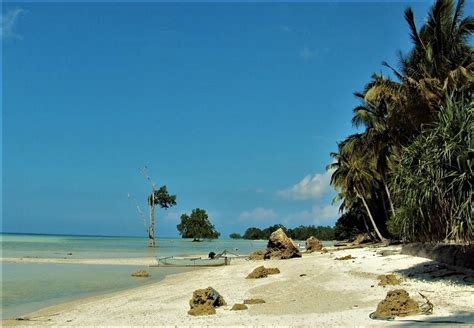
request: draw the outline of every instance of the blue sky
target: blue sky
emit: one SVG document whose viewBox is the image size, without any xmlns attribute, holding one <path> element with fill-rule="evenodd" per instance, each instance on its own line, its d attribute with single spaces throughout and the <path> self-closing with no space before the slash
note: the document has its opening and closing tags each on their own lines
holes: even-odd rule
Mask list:
<svg viewBox="0 0 474 328">
<path fill-rule="evenodd" d="M 357 104 L 352 92 L 361 90 L 373 72 L 386 72 L 380 63 L 385 60 L 397 66 L 397 51 L 410 49 L 410 40 L 402 12 L 409 3 L 300 3 L 296 4 L 192 3 L 10 3 L 3 3 L 2 19 L 3 203 L 3 232 L 20 232 L 126 235 L 143 235 L 144 229 L 133 203 L 126 197 L 129 192 L 145 207 L 149 185 L 137 169 L 147 164 L 154 180 L 177 195 L 178 207 L 157 211 L 157 231 L 160 236 L 177 236 L 176 225 L 181 214 L 197 207 L 204 208 L 224 237 L 233 232 L 242 232 L 249 226 L 265 227 L 276 222 L 292 227 L 302 224 L 333 225 L 338 216 L 337 205 L 330 205 L 335 193 L 329 185 L 329 175 L 325 170 L 337 141 L 354 132 L 350 122 L 352 110 Z M 420 24 L 431 3 L 411 3 Z"/>
</svg>

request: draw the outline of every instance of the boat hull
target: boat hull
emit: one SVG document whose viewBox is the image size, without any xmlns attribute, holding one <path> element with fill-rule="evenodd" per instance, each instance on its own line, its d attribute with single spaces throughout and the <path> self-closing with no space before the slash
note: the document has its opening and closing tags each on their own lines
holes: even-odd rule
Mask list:
<svg viewBox="0 0 474 328">
<path fill-rule="evenodd" d="M 159 266 L 169 266 L 192 267 L 197 267 L 218 266 L 222 266 L 230 264 L 231 259 L 226 257 L 215 259 L 191 258 L 184 258 L 169 257 L 165 258 L 157 258 Z"/>
</svg>

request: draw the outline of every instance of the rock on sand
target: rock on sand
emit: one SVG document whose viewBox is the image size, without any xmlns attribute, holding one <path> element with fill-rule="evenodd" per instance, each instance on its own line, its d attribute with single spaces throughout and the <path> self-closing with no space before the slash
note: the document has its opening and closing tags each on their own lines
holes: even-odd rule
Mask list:
<svg viewBox="0 0 474 328">
<path fill-rule="evenodd" d="M 280 273 L 280 270 L 277 268 L 265 268 L 264 266 L 260 266 L 256 268 L 252 271 L 252 272 L 248 274 L 247 279 L 255 279 L 264 278 L 272 274 L 276 274 Z"/>
<path fill-rule="evenodd" d="M 215 308 L 221 306 L 226 305 L 224 298 L 214 289 L 211 287 L 204 289 L 199 289 L 194 291 L 192 298 L 189 302 L 191 308 L 188 312 L 188 314 L 197 316 L 202 315 L 210 315 L 216 313 Z"/>
</svg>

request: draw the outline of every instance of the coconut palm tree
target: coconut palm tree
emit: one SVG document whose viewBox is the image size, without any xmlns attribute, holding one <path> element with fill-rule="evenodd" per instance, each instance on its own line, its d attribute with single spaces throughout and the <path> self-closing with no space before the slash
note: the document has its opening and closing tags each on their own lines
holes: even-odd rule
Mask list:
<svg viewBox="0 0 474 328">
<path fill-rule="evenodd" d="M 364 94 L 359 93 L 355 93 L 355 96 L 362 100 L 362 104 L 353 109 L 354 115 L 352 121 L 353 125 L 357 127 L 364 126 L 366 131 L 363 134 L 367 144 L 372 147 L 372 153 L 375 164 L 375 168 L 380 178 L 380 182 L 383 187 L 390 206 L 391 214 L 395 212 L 388 185 L 388 180 L 389 164 L 388 162 L 392 149 L 393 142 L 392 142 L 388 126 L 388 113 L 386 101 L 382 99 L 375 102 L 366 102 Z M 385 202 L 383 195 L 382 197 L 383 202 Z"/>
<path fill-rule="evenodd" d="M 342 191 L 342 196 L 348 199 L 352 199 L 356 198 L 361 200 L 374 229 L 381 241 L 385 240 L 377 226 L 372 212 L 369 206 L 368 201 L 373 195 L 374 186 L 377 182 L 377 173 L 374 169 L 374 165 L 370 155 L 366 155 L 368 149 L 364 142 L 362 134 L 354 134 L 346 139 L 345 141 L 339 144 L 339 152 L 330 155 L 336 161 L 329 165 L 328 169 L 334 171 L 331 177 L 331 184 Z"/>
<path fill-rule="evenodd" d="M 456 3 L 452 0 L 437 0 L 430 10 L 426 22 L 422 28 L 418 30 L 415 21 L 415 15 L 410 7 L 405 12 L 405 18 L 409 26 L 411 37 L 415 46 L 410 53 L 405 56 L 401 55 L 402 70 L 405 76 L 418 80 L 426 78 L 435 78 L 443 80 L 448 76 L 449 72 L 460 67 L 468 68 L 472 69 L 472 64 L 474 60 L 474 54 L 472 48 L 469 44 L 469 39 L 474 29 L 474 17 L 470 16 L 463 18 L 463 12 L 465 4 L 465 0 L 460 0 Z"/>
<path fill-rule="evenodd" d="M 377 74 L 373 76 L 372 81 L 368 84 L 364 93 L 364 101 L 371 103 L 384 99 L 389 105 L 388 124 L 395 146 L 407 146 L 421 131 L 423 125 L 431 124 L 436 119 L 439 109 L 446 101 L 446 96 L 451 95 L 455 91 L 465 97 L 473 96 L 474 80 L 474 52 L 469 40 L 474 30 L 474 17 L 470 16 L 463 18 L 464 0 L 460 0 L 456 3 L 452 0 L 437 0 L 430 10 L 425 24 L 418 30 L 413 11 L 409 7 L 405 12 L 405 18 L 409 26 L 414 48 L 406 55 L 401 55 L 401 70 L 396 70 L 386 62 L 382 63 L 391 69 L 398 81 Z"/>
</svg>

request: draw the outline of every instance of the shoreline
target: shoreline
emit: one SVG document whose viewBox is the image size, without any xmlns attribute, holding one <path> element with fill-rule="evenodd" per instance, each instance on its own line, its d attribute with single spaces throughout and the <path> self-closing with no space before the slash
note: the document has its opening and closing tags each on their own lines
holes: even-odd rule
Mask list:
<svg viewBox="0 0 474 328">
<path fill-rule="evenodd" d="M 148 266 L 155 263 L 156 261 L 154 257 L 128 258 L 96 258 L 98 259 L 90 258 L 53 258 L 31 257 L 0 257 L 0 263 L 9 263 L 20 264 L 24 263 L 39 264 L 73 264 L 96 265 L 119 265 L 142 266 Z"/>
<path fill-rule="evenodd" d="M 409 320 L 433 321 L 437 318 L 474 324 L 474 301 L 471 296 L 474 292 L 474 285 L 453 283 L 444 279 L 427 281 L 410 278 L 402 273 L 413 267 L 420 267 L 434 263 L 428 259 L 399 254 L 400 246 L 389 246 L 381 248 L 363 248 L 306 254 L 301 258 L 286 260 L 249 261 L 239 260 L 228 266 L 202 269 L 169 275 L 157 282 L 134 288 L 85 298 L 44 308 L 24 316 L 32 320 L 3 320 L 3 325 L 73 325 L 224 325 L 348 325 L 378 326 L 386 324 L 400 324 Z M 434 305 L 433 316 L 420 315 L 398 319 L 391 322 L 371 320 L 369 315 L 386 295 L 387 291 L 396 288 L 406 289 L 414 299 L 420 300 L 419 291 L 427 296 Z M 217 315 L 195 317 L 188 315 L 189 301 L 194 290 L 210 286 L 214 288 L 224 297 L 228 305 L 217 309 Z M 280 268 L 281 274 L 255 280 L 245 279 L 246 275 L 256 267 L 261 265 Z M 400 286 L 378 286 L 377 275 L 395 273 L 404 278 Z M 263 298 L 267 303 L 258 305 L 250 305 L 247 311 L 229 311 L 234 303 L 242 303 L 245 298 Z M 356 259 L 337 262 L 334 258 L 351 254 Z M 379 250 L 390 251 L 391 255 L 381 256 Z"/>
</svg>

